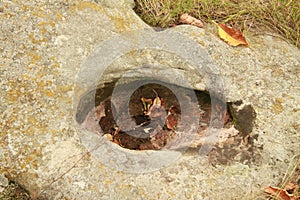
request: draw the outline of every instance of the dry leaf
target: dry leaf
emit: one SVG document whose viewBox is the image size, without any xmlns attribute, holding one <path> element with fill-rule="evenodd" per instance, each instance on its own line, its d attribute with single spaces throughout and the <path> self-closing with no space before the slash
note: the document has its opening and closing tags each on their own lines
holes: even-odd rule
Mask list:
<svg viewBox="0 0 300 200">
<path fill-rule="evenodd" d="M 158 96 L 153 100 L 153 105 L 152 103 L 151 107 L 157 107 L 157 108 L 162 106 L 162 101 Z"/>
<path fill-rule="evenodd" d="M 178 117 L 175 111 L 177 109 L 172 105 L 169 109 L 168 114 L 166 118 L 166 124 L 168 129 L 173 130 L 177 127 L 178 119 Z"/>
<path fill-rule="evenodd" d="M 269 186 L 267 189 L 266 187 L 264 191 L 269 194 L 275 197 L 279 200 L 299 200 L 300 198 L 300 197 L 297 197 L 292 194 L 290 194 L 284 189 L 283 189 L 276 187 Z"/>
<path fill-rule="evenodd" d="M 163 105 L 161 104 L 161 100 L 160 99 L 158 100 L 159 97 L 158 97 L 152 102 L 154 102 L 151 106 L 149 110 L 146 114 L 146 116 L 147 114 L 150 118 L 151 119 L 163 116 L 166 113 L 164 108 L 160 105 Z"/>
<path fill-rule="evenodd" d="M 176 128 L 177 124 L 177 119 L 176 115 L 168 115 L 166 118 L 166 124 L 168 129 L 173 130 Z"/>
<path fill-rule="evenodd" d="M 115 144 L 120 145 L 120 143 L 118 139 L 114 138 L 113 141 Z"/>
<path fill-rule="evenodd" d="M 152 99 L 149 99 L 142 97 L 141 100 L 143 104 L 145 113 L 149 110 L 152 103 Z"/>
<path fill-rule="evenodd" d="M 294 194 L 296 192 L 300 189 L 300 186 L 298 185 L 296 185 L 290 182 L 288 182 L 285 186 L 285 188 L 283 188 L 291 194 Z"/>
<path fill-rule="evenodd" d="M 222 24 L 218 24 L 218 33 L 220 37 L 230 45 L 233 46 L 244 45 L 248 45 L 248 43 L 242 33 L 238 30 L 234 28 L 226 26 L 227 25 Z"/>
<path fill-rule="evenodd" d="M 158 97 L 158 96 L 153 100 L 153 104 L 151 105 L 149 109 L 145 114 L 149 116 L 151 119 L 155 118 L 160 117 L 165 114 L 165 103 L 163 99 Z"/>
<path fill-rule="evenodd" d="M 200 28 L 202 28 L 204 25 L 202 21 L 193 17 L 186 13 L 184 14 L 182 14 L 179 19 L 179 22 L 183 24 L 188 24 L 199 27 Z"/>
</svg>

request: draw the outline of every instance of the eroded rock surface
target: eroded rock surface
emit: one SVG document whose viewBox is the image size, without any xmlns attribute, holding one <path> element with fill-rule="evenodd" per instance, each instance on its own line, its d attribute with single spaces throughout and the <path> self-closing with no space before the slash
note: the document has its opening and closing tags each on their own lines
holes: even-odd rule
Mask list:
<svg viewBox="0 0 300 200">
<path fill-rule="evenodd" d="M 0 138 L 0 174 L 19 183 L 30 192 L 32 196 L 48 199 L 191 199 L 254 199 L 261 195 L 262 187 L 279 184 L 294 156 L 299 154 L 300 128 L 299 122 L 300 102 L 299 96 L 300 50 L 277 37 L 246 35 L 252 47 L 231 47 L 218 38 L 213 30 L 186 26 L 179 26 L 171 30 L 182 34 L 198 43 L 213 59 L 223 80 L 227 102 L 241 101 L 252 106 L 256 113 L 256 118 L 252 133 L 258 136 L 255 142 L 258 146 L 263 145 L 260 162 L 252 164 L 246 162 L 211 165 L 209 159 L 199 159 L 198 152 L 188 151 L 175 163 L 158 171 L 144 174 L 120 172 L 108 167 L 86 152 L 83 141 L 96 139 L 93 135 L 82 139 L 75 126 L 73 100 L 74 92 L 85 93 L 73 87 L 80 68 L 87 57 L 97 45 L 113 36 L 130 31 L 144 30 L 149 27 L 140 20 L 132 10 L 133 1 L 79 1 L 45 3 L 45 1 L 2 1 L 0 5 L 4 10 L 0 13 L 1 26 L 0 43 L 0 103 Z M 190 63 L 168 52 L 146 50 L 135 51 L 116 60 L 108 69 L 104 81 L 109 81 L 138 63 L 148 62 L 161 64 L 181 70 L 185 77 L 195 89 L 204 90 L 206 85 L 199 80 L 199 76 L 193 76 Z M 3 181 L 1 187 L 7 184 Z"/>
</svg>

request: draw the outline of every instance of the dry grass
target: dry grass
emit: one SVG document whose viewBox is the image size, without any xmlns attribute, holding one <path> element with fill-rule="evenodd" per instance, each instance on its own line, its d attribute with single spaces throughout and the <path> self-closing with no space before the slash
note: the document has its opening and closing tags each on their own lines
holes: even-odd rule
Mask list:
<svg viewBox="0 0 300 200">
<path fill-rule="evenodd" d="M 290 41 L 298 47 L 300 47 L 300 0 L 251 0 L 247 1 L 241 0 L 136 0 L 136 5 L 135 10 L 145 22 L 152 26 L 161 27 L 165 28 L 178 23 L 178 18 L 180 14 L 187 13 L 208 23 L 209 23 L 213 20 L 219 23 L 225 23 L 241 30 L 258 33 L 270 32 L 279 34 Z"/>
<path fill-rule="evenodd" d="M 18 184 L 14 182 L 10 182 L 8 186 L 4 189 L 4 191 L 0 193 L 0 200 L 29 200 L 31 199 L 29 193 L 19 185 Z"/>
</svg>

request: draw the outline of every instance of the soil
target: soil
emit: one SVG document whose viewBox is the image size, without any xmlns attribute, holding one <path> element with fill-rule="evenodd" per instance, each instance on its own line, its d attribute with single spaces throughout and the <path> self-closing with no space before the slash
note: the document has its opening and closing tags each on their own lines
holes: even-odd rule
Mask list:
<svg viewBox="0 0 300 200">
<path fill-rule="evenodd" d="M 105 117 L 102 117 L 99 124 L 104 133 L 112 135 L 113 141 L 114 142 L 125 148 L 137 150 L 157 150 L 163 148 L 168 142 L 176 134 L 175 131 L 167 127 L 166 118 L 172 116 L 176 116 L 176 122 L 181 113 L 180 106 L 175 94 L 169 89 L 163 86 L 156 84 L 148 84 L 137 89 L 132 95 L 129 102 L 129 115 L 126 114 L 126 110 L 122 110 L 121 112 L 116 114 L 116 119 L 113 118 L 114 106 L 108 98 L 105 102 Z M 163 105 L 159 105 L 155 108 L 151 107 L 151 103 L 146 106 L 153 109 L 151 115 L 147 114 L 147 109 L 141 99 L 143 98 L 152 101 L 156 98 L 164 102 Z M 172 114 L 167 115 L 171 110 Z"/>
<path fill-rule="evenodd" d="M 240 105 L 243 101 L 235 102 L 230 102 L 225 105 L 217 103 L 212 109 L 210 95 L 204 91 L 194 91 L 197 98 L 196 102 L 190 101 L 188 107 L 188 115 L 182 115 L 182 107 L 175 94 L 169 88 L 159 84 L 152 83 L 143 85 L 134 91 L 130 97 L 128 107 L 122 97 L 125 95 L 123 89 L 117 96 L 118 99 L 112 102 L 111 96 L 116 83 L 106 83 L 104 87 L 100 87 L 93 93 L 88 93 L 87 97 L 82 99 L 78 107 L 77 120 L 81 123 L 81 127 L 89 131 L 102 135 L 106 135 L 106 138 L 124 148 L 135 150 L 152 150 L 169 149 L 171 145 L 173 150 L 187 147 L 199 149 L 203 145 L 203 141 L 209 126 L 214 126 L 215 121 L 221 121 L 225 123 L 220 134 L 221 140 L 216 144 L 210 153 L 210 161 L 214 164 L 226 164 L 235 160 L 247 164 L 259 162 L 259 151 L 263 148 L 253 145 L 258 136 L 252 134 L 252 123 L 255 119 L 255 114 L 251 122 L 245 127 L 234 123 L 243 123 L 243 117 L 255 113 L 251 106 L 247 106 L 238 113 L 234 111 L 234 105 Z M 199 121 L 197 125 L 196 135 L 190 134 L 191 130 L 191 122 L 193 117 L 198 117 Z M 94 93 L 93 103 L 88 103 Z M 91 109 L 91 104 L 95 106 Z M 211 116 L 213 112 L 215 116 Z"/>
</svg>

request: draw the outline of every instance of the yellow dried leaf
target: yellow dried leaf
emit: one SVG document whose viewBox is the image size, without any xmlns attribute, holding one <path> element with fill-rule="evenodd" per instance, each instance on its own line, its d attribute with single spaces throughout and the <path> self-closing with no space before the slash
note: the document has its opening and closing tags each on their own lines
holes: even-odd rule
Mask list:
<svg viewBox="0 0 300 200">
<path fill-rule="evenodd" d="M 248 45 L 248 43 L 242 33 L 238 30 L 231 27 L 229 27 L 223 24 L 218 24 L 218 33 L 220 37 L 230 45 L 233 46 L 244 45 Z"/>
</svg>

